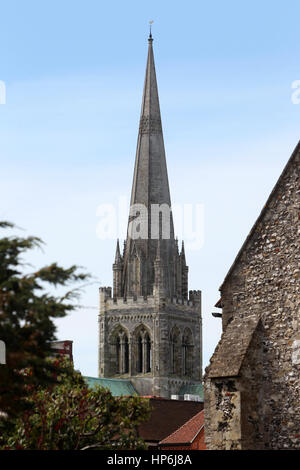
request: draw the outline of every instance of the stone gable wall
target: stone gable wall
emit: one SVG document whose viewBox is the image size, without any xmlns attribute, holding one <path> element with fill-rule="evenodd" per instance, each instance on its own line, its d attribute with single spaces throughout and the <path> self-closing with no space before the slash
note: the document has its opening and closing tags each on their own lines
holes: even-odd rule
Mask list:
<svg viewBox="0 0 300 470">
<path fill-rule="evenodd" d="M 252 316 L 261 318 L 261 360 L 258 365 L 257 354 L 252 342 L 245 357 L 245 362 L 239 376 L 234 378 L 235 386 L 241 393 L 241 410 L 240 414 L 241 436 L 235 439 L 237 447 L 250 448 L 270 448 L 277 449 L 300 448 L 300 258 L 300 195 L 299 172 L 299 150 L 297 150 L 278 183 L 252 233 L 221 288 L 223 312 L 223 327 L 225 337 L 227 325 L 237 316 L 241 319 Z M 215 412 L 214 399 L 216 380 L 206 379 L 206 440 L 209 448 L 214 448 L 212 421 Z M 221 437 L 217 448 L 225 448 L 226 443 Z M 211 360 L 212 364 L 218 353 L 216 352 Z M 220 384 L 225 384 L 226 380 L 221 378 Z"/>
</svg>

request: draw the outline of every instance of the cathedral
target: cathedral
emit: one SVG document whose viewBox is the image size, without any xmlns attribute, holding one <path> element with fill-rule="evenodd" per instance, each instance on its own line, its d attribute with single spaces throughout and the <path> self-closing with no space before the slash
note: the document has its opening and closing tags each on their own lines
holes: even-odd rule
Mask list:
<svg viewBox="0 0 300 470">
<path fill-rule="evenodd" d="M 127 234 L 122 251 L 117 240 L 115 259 L 113 265 L 113 290 L 109 287 L 100 287 L 99 338 L 99 377 L 130 381 L 139 394 L 166 397 L 183 393 L 192 393 L 193 388 L 201 383 L 202 375 L 202 340 L 201 291 L 188 291 L 188 267 L 186 263 L 184 242 L 179 250 L 178 241 L 175 237 L 161 119 L 153 51 L 153 40 L 151 32 L 148 41 L 148 52 L 132 189 Z"/>
</svg>

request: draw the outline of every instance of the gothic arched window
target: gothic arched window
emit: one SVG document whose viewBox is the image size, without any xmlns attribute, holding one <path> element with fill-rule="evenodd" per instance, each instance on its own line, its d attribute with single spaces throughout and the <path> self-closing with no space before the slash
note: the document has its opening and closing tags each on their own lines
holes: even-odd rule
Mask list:
<svg viewBox="0 0 300 470">
<path fill-rule="evenodd" d="M 137 344 L 138 350 L 138 364 L 137 371 L 138 373 L 142 373 L 143 371 L 143 348 L 142 339 L 141 335 L 139 335 Z"/>
<path fill-rule="evenodd" d="M 125 335 L 124 338 L 124 350 L 123 355 L 124 353 L 124 358 L 123 373 L 128 373 L 129 371 L 129 344 L 127 335 Z"/>
<path fill-rule="evenodd" d="M 149 334 L 147 333 L 145 336 L 145 343 L 146 362 L 145 360 L 146 364 L 145 363 L 146 368 L 145 372 L 151 372 L 152 367 L 151 352 L 151 342 Z"/>
<path fill-rule="evenodd" d="M 193 336 L 191 331 L 188 327 L 184 331 L 182 342 L 182 367 L 183 375 L 191 376 L 193 371 L 193 352 L 194 348 L 193 343 Z"/>
<path fill-rule="evenodd" d="M 152 356 L 151 339 L 150 335 L 147 330 L 143 327 L 138 327 L 134 334 L 135 338 L 136 350 L 136 372 L 145 374 L 146 373 L 151 372 L 152 368 Z"/>
<path fill-rule="evenodd" d="M 129 342 L 127 333 L 121 328 L 117 330 L 113 336 L 113 341 L 112 345 L 114 346 L 115 352 L 114 357 L 115 355 L 115 374 L 124 374 L 129 372 Z"/>
<path fill-rule="evenodd" d="M 119 336 L 117 336 L 116 341 L 116 373 L 120 373 L 121 363 L 121 353 L 120 340 Z"/>
<path fill-rule="evenodd" d="M 173 326 L 170 336 L 170 349 L 171 373 L 178 375 L 181 375 L 181 360 L 180 339 L 180 333 L 179 329 L 175 326 L 174 328 Z"/>
</svg>

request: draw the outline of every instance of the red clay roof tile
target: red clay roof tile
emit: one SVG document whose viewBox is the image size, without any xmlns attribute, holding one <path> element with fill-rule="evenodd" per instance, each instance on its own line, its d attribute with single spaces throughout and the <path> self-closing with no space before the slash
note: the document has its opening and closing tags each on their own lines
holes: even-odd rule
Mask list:
<svg viewBox="0 0 300 470">
<path fill-rule="evenodd" d="M 174 432 L 168 436 L 159 443 L 160 445 L 165 444 L 188 444 L 192 442 L 204 425 L 204 410 L 202 410 L 194 416 L 180 427 Z"/>
</svg>

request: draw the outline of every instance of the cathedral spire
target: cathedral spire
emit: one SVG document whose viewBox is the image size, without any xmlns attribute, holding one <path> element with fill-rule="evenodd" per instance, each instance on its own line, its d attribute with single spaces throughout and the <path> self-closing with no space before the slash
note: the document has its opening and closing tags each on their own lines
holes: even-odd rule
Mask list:
<svg viewBox="0 0 300 470">
<path fill-rule="evenodd" d="M 151 33 L 148 40 L 148 54 L 140 119 L 133 184 L 131 198 L 131 205 L 136 204 L 144 204 L 151 213 L 151 204 L 171 204 L 164 145 L 159 100 L 153 50 L 153 39 Z M 149 213 L 149 223 L 151 220 Z"/>
<path fill-rule="evenodd" d="M 165 271 L 161 278 L 164 279 L 166 295 L 172 297 L 175 293 L 175 254 L 176 250 L 172 212 L 162 126 L 158 90 L 153 50 L 153 41 L 151 28 L 148 40 L 148 52 L 141 110 L 131 197 L 130 208 L 124 263 L 122 291 L 124 297 L 136 295 L 152 295 L 155 281 L 154 265 L 156 258 L 159 239 L 163 240 L 159 249 L 162 269 Z M 135 255 L 135 251 L 139 253 L 138 260 Z"/>
<path fill-rule="evenodd" d="M 99 377 L 131 381 L 139 394 L 169 398 L 171 394 L 180 394 L 183 386 L 192 386 L 201 383 L 201 310 L 200 295 L 199 291 L 193 291 L 191 301 L 187 301 L 187 280 L 188 268 L 185 261 L 184 248 L 179 252 L 178 241 L 174 236 L 172 213 L 160 111 L 153 51 L 153 40 L 150 28 L 146 71 L 138 137 L 126 242 L 122 254 L 117 240 L 115 260 L 113 267 L 113 297 L 109 287 L 100 287 L 99 338 Z"/>
</svg>

